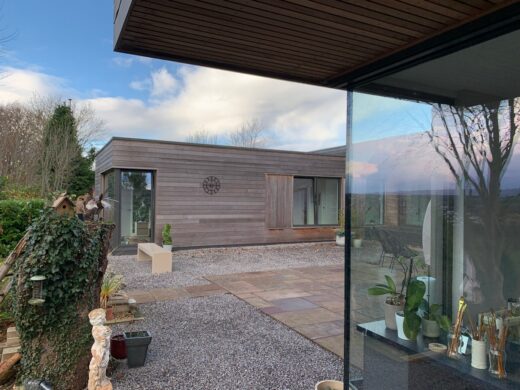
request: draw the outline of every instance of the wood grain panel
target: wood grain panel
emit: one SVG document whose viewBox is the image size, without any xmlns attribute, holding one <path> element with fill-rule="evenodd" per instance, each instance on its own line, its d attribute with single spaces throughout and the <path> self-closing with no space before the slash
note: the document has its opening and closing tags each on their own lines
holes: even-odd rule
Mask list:
<svg viewBox="0 0 520 390">
<path fill-rule="evenodd" d="M 266 192 L 265 211 L 266 215 L 265 219 L 267 228 L 288 228 L 292 226 L 292 208 L 293 186 L 293 177 L 284 175 L 273 175 L 269 174 L 265 176 Z"/>
<path fill-rule="evenodd" d="M 473 21 L 482 16 L 515 5 L 513 0 L 342 0 L 174 0 L 122 0 L 114 25 L 115 47 L 118 51 L 243 72 L 319 85 L 337 87 L 333 80 L 424 41 Z"/>
<path fill-rule="evenodd" d="M 150 169 L 156 171 L 155 222 L 156 242 L 160 243 L 160 234 L 163 224 L 171 223 L 174 246 L 180 247 L 197 246 L 252 244 L 329 240 L 334 238 L 333 228 L 292 229 L 292 175 L 344 177 L 345 159 L 341 157 L 286 151 L 239 148 L 169 142 L 157 142 L 114 138 L 98 155 L 96 161 L 96 181 L 102 172 L 112 168 Z M 217 176 L 221 182 L 221 190 L 212 196 L 205 193 L 202 187 L 202 182 L 206 176 Z M 279 199 L 268 194 L 269 189 L 278 190 L 285 195 Z M 273 214 L 274 221 L 271 230 L 266 223 L 268 213 Z M 266 186 L 266 175 L 275 178 L 273 186 Z"/>
</svg>

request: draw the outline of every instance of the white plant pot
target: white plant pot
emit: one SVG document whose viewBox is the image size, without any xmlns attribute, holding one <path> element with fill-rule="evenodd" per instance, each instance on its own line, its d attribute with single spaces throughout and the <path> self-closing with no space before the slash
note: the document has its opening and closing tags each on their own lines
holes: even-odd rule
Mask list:
<svg viewBox="0 0 520 390">
<path fill-rule="evenodd" d="M 431 338 L 436 338 L 440 336 L 440 327 L 436 320 L 428 320 L 424 318 L 422 318 L 422 332 L 424 336 Z"/>
<path fill-rule="evenodd" d="M 477 369 L 487 369 L 487 353 L 486 342 L 483 340 L 472 340 L 471 357 L 471 366 Z"/>
<path fill-rule="evenodd" d="M 363 239 L 353 239 L 353 246 L 354 248 L 358 248 L 358 249 L 362 247 L 362 245 Z"/>
<path fill-rule="evenodd" d="M 404 304 L 399 305 L 395 305 L 389 304 L 385 302 L 384 306 L 385 320 L 385 324 L 387 328 L 393 330 L 397 330 L 396 319 L 396 312 L 401 311 L 404 309 Z"/>
<path fill-rule="evenodd" d="M 326 380 L 318 382 L 315 386 L 315 390 L 344 390 L 344 386 L 343 382 L 338 381 L 334 380 Z"/>
<path fill-rule="evenodd" d="M 163 245 L 163 248 L 170 251 L 171 253 L 172 249 L 172 245 Z"/>
<path fill-rule="evenodd" d="M 405 340 L 411 340 L 405 335 L 404 330 L 404 314 L 402 311 L 398 311 L 395 315 L 396 323 L 397 328 L 398 338 Z"/>
<path fill-rule="evenodd" d="M 336 235 L 336 244 L 339 246 L 344 246 L 345 244 L 345 236 L 340 236 Z"/>
</svg>

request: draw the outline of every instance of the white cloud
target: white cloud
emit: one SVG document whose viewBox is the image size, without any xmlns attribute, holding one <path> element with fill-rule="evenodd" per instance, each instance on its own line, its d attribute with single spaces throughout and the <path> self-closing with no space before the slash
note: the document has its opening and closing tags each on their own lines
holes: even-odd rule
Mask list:
<svg viewBox="0 0 520 390">
<path fill-rule="evenodd" d="M 183 141 L 193 132 L 204 129 L 224 140 L 226 133 L 239 127 L 243 122 L 256 118 L 262 122 L 269 134 L 270 147 L 297 150 L 311 150 L 345 144 L 345 92 L 206 68 L 183 66 L 174 75 L 164 68 L 152 71 L 147 79 L 131 82 L 131 88 L 149 91 L 148 99 L 131 99 L 119 96 L 96 96 L 82 101 L 89 102 L 106 124 L 108 130 L 107 139 L 111 136 L 122 136 Z M 67 84 L 61 79 L 41 73 L 24 70 L 13 70 L 11 82 L 4 84 L 8 78 L 1 79 L 0 101 L 27 100 L 36 92 L 42 95 L 63 93 Z"/>
<path fill-rule="evenodd" d="M 2 67 L 0 70 L 0 103 L 7 103 L 17 101 L 22 103 L 30 101 L 35 95 L 48 96 L 58 96 L 71 93 L 70 87 L 68 88 L 65 80 L 54 76 L 51 76 L 41 72 L 28 69 L 20 69 L 9 67 Z"/>
<path fill-rule="evenodd" d="M 132 89 L 140 91 L 149 91 L 151 98 L 159 98 L 167 96 L 165 95 L 170 95 L 176 91 L 178 84 L 178 82 L 172 74 L 163 66 L 161 69 L 152 71 L 150 77 L 140 80 L 134 80 L 129 85 Z"/>
<path fill-rule="evenodd" d="M 137 63 L 145 64 L 146 65 L 150 65 L 153 61 L 153 59 L 146 57 L 135 56 L 125 55 L 119 55 L 117 56 L 112 58 L 112 63 L 117 66 L 120 67 L 124 68 L 128 68 Z"/>
</svg>

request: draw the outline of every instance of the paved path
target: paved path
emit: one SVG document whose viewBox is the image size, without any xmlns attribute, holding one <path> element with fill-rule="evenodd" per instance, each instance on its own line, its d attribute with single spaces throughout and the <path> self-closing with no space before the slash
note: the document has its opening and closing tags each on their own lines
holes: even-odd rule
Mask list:
<svg viewBox="0 0 520 390">
<path fill-rule="evenodd" d="M 127 291 L 128 295 L 135 299 L 140 303 L 147 303 L 230 293 L 250 304 L 261 311 L 337 355 L 343 358 L 344 334 L 344 266 L 326 265 L 263 271 L 204 276 L 211 284 L 174 288 L 163 288 Z M 351 330 L 351 364 L 363 368 L 363 338 L 354 328 L 356 323 L 369 322 L 383 317 L 382 299 L 368 297 L 366 292 L 369 287 L 384 280 L 384 274 L 394 275 L 393 271 L 353 259 L 352 272 L 351 318 L 353 322 Z"/>
</svg>

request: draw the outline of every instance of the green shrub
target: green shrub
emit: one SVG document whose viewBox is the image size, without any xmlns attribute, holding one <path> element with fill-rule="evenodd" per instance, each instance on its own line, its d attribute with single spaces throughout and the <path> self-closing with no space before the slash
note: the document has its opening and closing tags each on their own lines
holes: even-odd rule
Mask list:
<svg viewBox="0 0 520 390">
<path fill-rule="evenodd" d="M 113 226 L 102 224 L 87 224 L 75 217 L 59 215 L 49 208 L 36 219 L 29 229 L 29 238 L 23 255 L 16 261 L 13 272 L 14 283 L 11 290 L 13 301 L 12 309 L 17 329 L 20 335 L 22 359 L 18 378 L 19 382 L 31 378 L 44 378 L 51 382 L 55 390 L 86 389 L 92 340 L 88 313 L 99 306 L 99 294 L 102 275 L 102 265 L 106 260 L 107 241 Z M 37 275 L 45 276 L 43 287 L 44 302 L 40 305 L 30 304 L 34 285 L 30 278 Z"/>
<path fill-rule="evenodd" d="M 172 245 L 171 230 L 171 225 L 169 224 L 165 224 L 162 231 L 162 235 L 163 245 Z"/>
<path fill-rule="evenodd" d="M 40 215 L 40 211 L 44 208 L 45 202 L 40 199 L 35 199 L 31 200 L 0 200 L 0 258 L 8 256 L 11 250 L 15 247 L 17 243 L 23 236 L 26 230 L 30 225 L 34 219 Z"/>
</svg>

